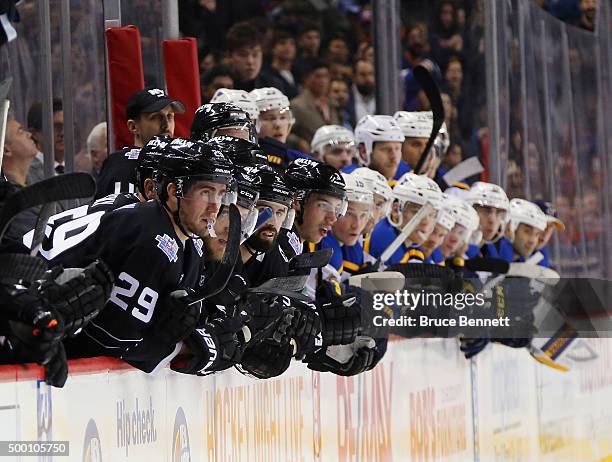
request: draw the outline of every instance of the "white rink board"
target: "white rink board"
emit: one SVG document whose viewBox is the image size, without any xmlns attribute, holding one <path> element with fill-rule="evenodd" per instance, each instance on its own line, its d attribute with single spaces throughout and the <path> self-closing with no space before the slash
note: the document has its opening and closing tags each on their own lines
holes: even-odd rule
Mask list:
<svg viewBox="0 0 612 462">
<path fill-rule="evenodd" d="M 155 377 L 122 366 L 110 368 L 108 360 L 87 360 L 90 371 L 80 370 L 70 376 L 64 389 L 54 389 L 13 367 L 0 368 L 0 436 L 2 440 L 70 440 L 70 457 L 52 460 L 89 461 L 277 461 L 300 462 L 333 461 L 343 462 L 432 461 L 537 461 L 602 461 L 612 457 L 612 340 L 588 340 L 600 358 L 566 374 L 536 363 L 524 350 L 514 350 L 498 345 L 488 346 L 472 363 L 461 356 L 454 340 L 413 339 L 390 342 L 386 357 L 374 371 L 350 378 L 309 371 L 303 364 L 295 363 L 282 377 L 263 381 L 246 377 L 233 370 L 208 377 L 191 377 L 165 370 Z"/>
</svg>

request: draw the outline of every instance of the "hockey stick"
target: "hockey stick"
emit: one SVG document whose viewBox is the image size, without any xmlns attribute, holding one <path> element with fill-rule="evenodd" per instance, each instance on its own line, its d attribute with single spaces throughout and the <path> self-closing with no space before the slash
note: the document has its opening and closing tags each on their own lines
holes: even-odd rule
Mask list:
<svg viewBox="0 0 612 462">
<path fill-rule="evenodd" d="M 418 173 L 422 173 L 423 167 L 430 156 L 430 151 L 441 127 L 445 118 L 444 109 L 441 98 L 439 89 L 430 72 L 423 66 L 419 65 L 414 67 L 413 74 L 416 81 L 420 84 L 428 99 L 430 104 L 433 116 L 433 124 L 431 133 L 427 143 L 414 171 Z"/>
<path fill-rule="evenodd" d="M 88 173 L 70 173 L 46 179 L 27 187 L 19 190 L 8 197 L 3 208 L 0 211 L 0 241 L 1 241 L 11 221 L 20 213 L 30 208 L 50 202 L 80 198 L 86 198 L 94 195 L 96 189 L 95 180 Z"/>
<path fill-rule="evenodd" d="M 495 258 L 477 258 L 475 259 L 469 259 L 464 261 L 464 267 L 472 271 L 479 272 L 487 272 L 499 274 L 504 274 L 508 272 L 510 265 L 506 260 Z"/>
<path fill-rule="evenodd" d="M 248 292 L 257 294 L 276 295 L 287 296 L 299 299 L 303 301 L 310 301 L 312 300 L 300 293 L 306 285 L 309 275 L 301 275 L 299 276 L 290 276 L 273 278 L 256 287 L 250 288 L 249 287 Z"/>
<path fill-rule="evenodd" d="M 12 82 L 12 77 L 9 78 L 0 83 L 0 170 L 1 170 L 4 151 L 4 145 L 7 125 L 8 119 L 8 113 L 10 106 L 10 102 L 7 98 Z"/>
<path fill-rule="evenodd" d="M 403 289 L 405 284 L 405 277 L 402 273 L 394 271 L 386 271 L 384 272 L 379 272 L 363 274 L 350 277 L 348 282 L 350 286 L 354 286 L 367 291 L 375 291 L 394 292 Z"/>
<path fill-rule="evenodd" d="M 542 266 L 526 263 L 516 262 L 511 264 L 506 276 L 524 277 L 532 279 L 536 279 L 548 285 L 556 285 L 560 278 L 560 274 L 551 269 Z"/>
<path fill-rule="evenodd" d="M 308 252 L 297 255 L 289 261 L 289 272 L 297 270 L 317 268 L 322 268 L 328 264 L 333 254 L 333 249 L 329 248 L 325 248 L 314 252 Z"/>
<path fill-rule="evenodd" d="M 215 296 L 225 288 L 232 274 L 240 252 L 241 226 L 241 218 L 240 213 L 236 205 L 230 203 L 229 208 L 229 226 L 227 243 L 225 249 L 222 260 L 217 267 L 215 273 L 205 282 L 204 286 L 200 289 L 192 296 L 192 300 L 190 304 L 195 304 Z"/>
<path fill-rule="evenodd" d="M 418 212 L 414 215 L 404 227 L 400 233 L 388 247 L 384 251 L 376 262 L 374 267 L 378 268 L 380 264 L 386 262 L 395 252 L 414 230 L 425 216 L 432 212 L 434 209 L 432 205 L 428 202 L 422 206 Z"/>
<path fill-rule="evenodd" d="M 55 210 L 55 207 L 53 202 L 44 204 L 38 216 L 34 230 L 31 247 L 30 255 L 34 257 L 37 255 L 42 246 L 42 244 L 45 234 L 45 230 L 49 219 Z"/>
</svg>

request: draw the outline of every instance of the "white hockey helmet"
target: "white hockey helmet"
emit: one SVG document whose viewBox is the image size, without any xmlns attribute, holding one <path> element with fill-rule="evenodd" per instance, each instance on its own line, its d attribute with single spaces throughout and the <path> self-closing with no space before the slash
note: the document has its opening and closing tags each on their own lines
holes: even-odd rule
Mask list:
<svg viewBox="0 0 612 462">
<path fill-rule="evenodd" d="M 465 198 L 466 202 L 472 206 L 476 205 L 493 207 L 507 212 L 509 208 L 509 201 L 504 189 L 494 183 L 481 182 L 477 182 L 472 185 Z"/>
<path fill-rule="evenodd" d="M 324 148 L 329 145 L 338 144 L 349 144 L 354 147 L 355 142 L 355 138 L 352 131 L 342 126 L 336 125 L 324 125 L 317 129 L 311 141 L 311 149 L 313 153 L 317 153 L 321 157 L 324 153 Z"/>
<path fill-rule="evenodd" d="M 404 142 L 404 136 L 399 126 L 393 117 L 386 115 L 366 115 L 359 120 L 355 129 L 355 138 L 357 144 L 364 144 L 366 155 L 365 162 L 359 155 L 359 162 L 361 166 L 369 166 L 371 159 L 371 155 L 374 143 L 379 141 L 382 142 Z"/>
<path fill-rule="evenodd" d="M 273 87 L 256 88 L 250 92 L 251 98 L 255 101 L 260 113 L 274 109 L 278 109 L 282 112 L 290 110 L 290 106 L 289 99 L 279 90 Z"/>
<path fill-rule="evenodd" d="M 464 200 L 456 196 L 444 193 L 443 197 L 445 210 L 449 210 L 454 217 L 455 223 L 463 226 L 466 230 L 465 241 L 470 244 L 477 244 L 482 239 L 482 235 L 479 229 L 480 221 L 479 216 L 475 209 Z"/>
<path fill-rule="evenodd" d="M 388 216 L 390 223 L 396 227 L 400 227 L 402 222 L 401 217 L 404 207 L 406 203 L 414 203 L 422 206 L 429 202 L 437 212 L 442 209 L 442 203 L 443 195 L 438 185 L 431 179 L 423 175 L 418 175 L 410 172 L 403 175 L 398 181 L 393 189 L 393 201 L 397 200 L 399 210 L 400 218 L 399 222 L 395 222 L 390 212 Z"/>
<path fill-rule="evenodd" d="M 361 179 L 372 192 L 373 194 L 377 194 L 386 200 L 384 211 L 384 217 L 389 214 L 391 207 L 393 195 L 393 190 L 389 185 L 387 179 L 382 174 L 375 170 L 365 167 L 359 167 L 352 172 L 357 178 Z"/>
<path fill-rule="evenodd" d="M 455 224 L 455 218 L 449 209 L 444 206 L 438 215 L 437 219 L 437 223 L 446 229 L 446 230 L 451 231 Z"/>
<path fill-rule="evenodd" d="M 403 111 L 397 111 L 393 117 L 402 130 L 404 137 L 429 138 L 433 125 L 433 115 L 431 111 L 417 111 L 413 112 Z"/>
<path fill-rule="evenodd" d="M 258 120 L 259 114 L 259 110 L 257 105 L 249 93 L 243 90 L 219 88 L 214 94 L 210 102 L 213 103 L 225 102 L 234 104 L 248 114 L 251 119 L 255 122 Z"/>
<path fill-rule="evenodd" d="M 366 204 L 370 213 L 372 212 L 373 200 L 373 194 L 364 181 L 352 173 L 342 173 L 345 184 L 346 199 L 350 205 L 351 202 L 356 202 Z"/>
<path fill-rule="evenodd" d="M 535 203 L 522 199 L 515 198 L 510 201 L 509 214 L 509 220 L 510 230 L 513 236 L 519 224 L 523 223 L 534 227 L 541 231 L 545 231 L 548 222 L 547 217 Z"/>
</svg>

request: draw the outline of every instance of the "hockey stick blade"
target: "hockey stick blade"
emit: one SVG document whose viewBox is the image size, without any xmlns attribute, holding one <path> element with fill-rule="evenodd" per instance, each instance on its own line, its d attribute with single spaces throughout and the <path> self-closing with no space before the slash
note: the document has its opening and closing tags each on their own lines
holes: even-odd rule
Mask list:
<svg viewBox="0 0 612 462">
<path fill-rule="evenodd" d="M 241 226 L 241 218 L 240 213 L 236 205 L 232 204 L 229 207 L 229 226 L 227 242 L 223 257 L 216 269 L 215 273 L 205 282 L 204 286 L 194 294 L 192 304 L 208 299 L 216 295 L 225 288 L 232 274 L 240 252 Z"/>
<path fill-rule="evenodd" d="M 12 82 L 12 77 L 9 77 L 0 83 L 0 170 L 1 172 L 4 150 L 4 145 L 7 125 L 8 119 L 8 113 L 10 106 L 10 102 L 8 99 L 8 95 Z"/>
<path fill-rule="evenodd" d="M 328 264 L 333 254 L 333 249 L 327 248 L 312 252 L 308 252 L 297 255 L 289 261 L 289 271 L 304 269 L 321 268 Z"/>
<path fill-rule="evenodd" d="M 370 273 L 352 276 L 349 279 L 349 285 L 357 287 L 367 291 L 375 291 L 394 292 L 403 289 L 405 284 L 405 277 L 402 273 L 393 271 L 386 271 L 384 272 Z"/>
<path fill-rule="evenodd" d="M 45 233 L 45 230 L 49 219 L 55 210 L 54 203 L 48 203 L 44 205 L 39 213 L 36 223 L 32 239 L 31 249 L 30 256 L 36 256 L 41 248 Z"/>
<path fill-rule="evenodd" d="M 262 294 L 275 294 L 279 295 L 296 294 L 302 291 L 306 285 L 308 279 L 308 275 L 301 275 L 299 276 L 290 276 L 273 278 L 256 287 L 250 288 L 249 287 L 248 292 Z"/>
<path fill-rule="evenodd" d="M 420 85 L 425 93 L 430 104 L 433 116 L 433 124 L 430 136 L 423 152 L 414 170 L 417 173 L 421 173 L 424 165 L 429 155 L 431 149 L 445 118 L 444 109 L 441 98 L 439 89 L 430 72 L 423 66 L 419 65 L 414 67 L 413 72 L 414 78 Z"/>
<path fill-rule="evenodd" d="M 414 230 L 425 216 L 434 210 L 433 206 L 429 203 L 426 203 L 409 221 L 404 227 L 400 233 L 390 245 L 384 251 L 375 265 L 378 266 L 382 263 L 386 262 L 395 252 Z"/>
<path fill-rule="evenodd" d="M 556 285 L 560 278 L 560 274 L 551 269 L 542 266 L 519 262 L 512 262 L 507 274 L 509 276 L 524 277 L 532 279 L 537 279 L 548 285 Z"/>
<path fill-rule="evenodd" d="M 38 206 L 50 202 L 92 197 L 95 194 L 96 188 L 95 180 L 88 173 L 70 173 L 43 180 L 30 186 L 19 190 L 7 198 L 4 206 L 0 212 L 0 242 L 8 226 L 14 217 L 20 213 L 32 207 Z"/>
</svg>

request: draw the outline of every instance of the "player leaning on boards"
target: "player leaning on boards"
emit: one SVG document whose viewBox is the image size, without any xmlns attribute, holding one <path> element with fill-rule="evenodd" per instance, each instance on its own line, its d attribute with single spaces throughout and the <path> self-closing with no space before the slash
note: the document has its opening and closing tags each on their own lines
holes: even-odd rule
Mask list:
<svg viewBox="0 0 612 462">
<path fill-rule="evenodd" d="M 199 259 L 193 246 L 186 245 L 193 235 L 205 237 L 223 202 L 231 202 L 233 193 L 227 188 L 232 182 L 232 164 L 220 153 L 201 143 L 177 138 L 166 148 L 158 166 L 157 182 L 158 200 L 121 208 L 103 216 L 98 227 L 92 236 L 81 243 L 79 251 L 70 258 L 77 260 L 91 254 L 100 258 L 109 265 L 118 280 L 103 313 L 74 340 L 74 349 L 80 354 L 117 356 L 146 372 L 151 372 L 179 351 L 177 344 L 193 330 L 200 316 L 200 304 L 190 304 L 190 299 L 175 292 L 178 288 L 186 290 L 197 288 L 200 275 Z"/>
</svg>

